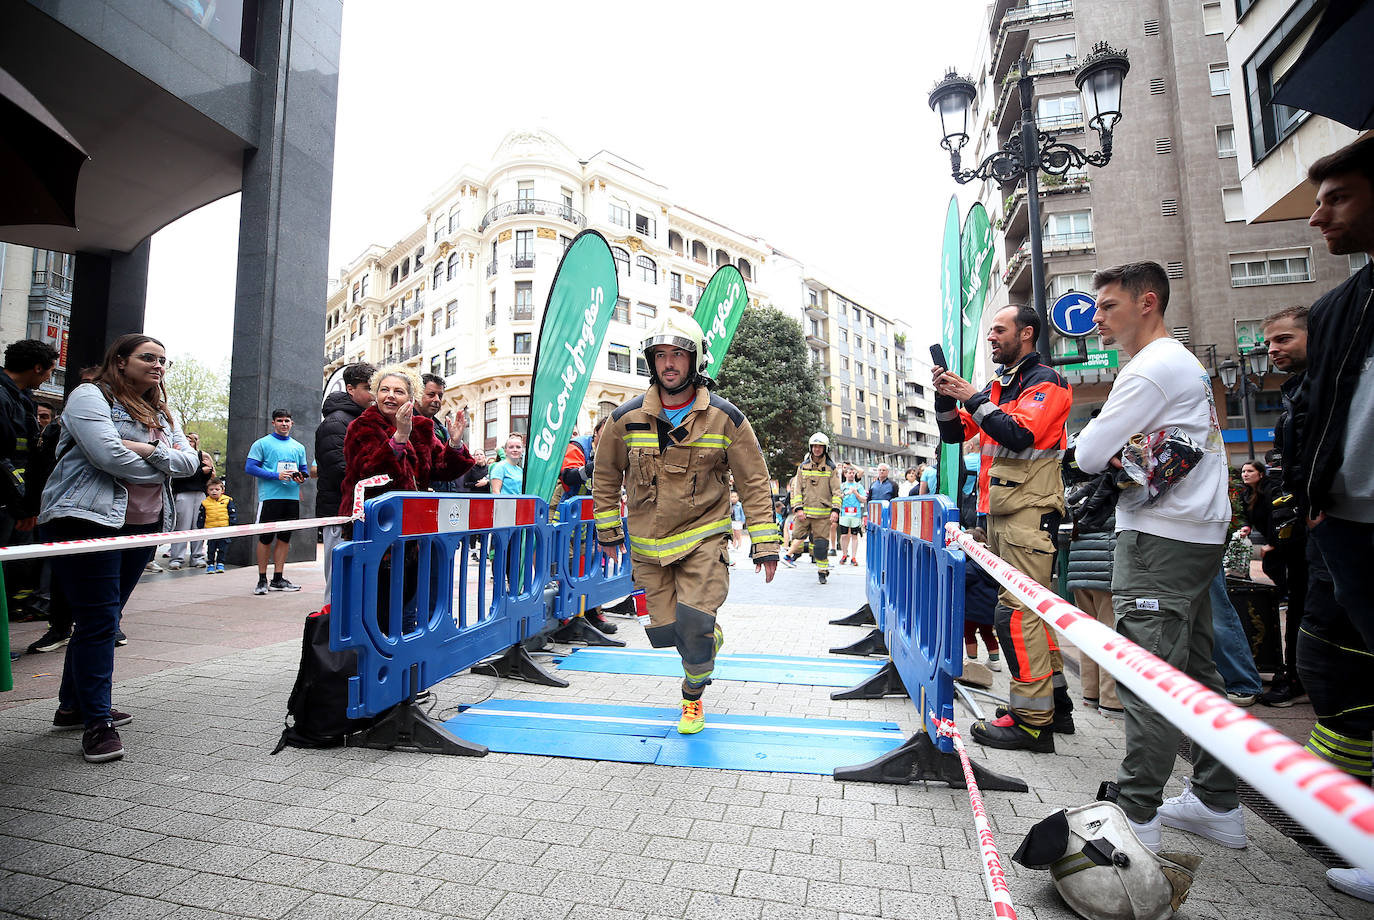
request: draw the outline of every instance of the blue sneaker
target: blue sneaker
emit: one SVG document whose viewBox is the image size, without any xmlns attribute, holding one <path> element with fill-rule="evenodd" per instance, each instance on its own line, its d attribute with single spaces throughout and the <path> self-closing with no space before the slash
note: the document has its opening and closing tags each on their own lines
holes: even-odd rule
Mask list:
<svg viewBox="0 0 1374 920">
<path fill-rule="evenodd" d="M 221 573 L 221 574 L 225 572 L 225 568 L 223 563 L 216 563 L 216 573 Z"/>
</svg>

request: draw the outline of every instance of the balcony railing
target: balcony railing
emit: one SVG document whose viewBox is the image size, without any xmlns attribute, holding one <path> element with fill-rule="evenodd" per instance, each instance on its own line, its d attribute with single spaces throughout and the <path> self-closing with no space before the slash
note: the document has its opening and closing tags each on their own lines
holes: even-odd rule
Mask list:
<svg viewBox="0 0 1374 920">
<path fill-rule="evenodd" d="M 535 256 L 531 253 L 517 254 L 511 257 L 511 267 L 514 269 L 526 269 L 533 268 L 535 264 Z"/>
<path fill-rule="evenodd" d="M 582 213 L 560 202 L 537 199 L 522 199 L 498 205 L 487 212 L 478 226 L 478 233 L 485 231 L 492 224 L 511 217 L 532 215 L 557 217 L 577 227 L 586 226 L 586 218 Z"/>
<path fill-rule="evenodd" d="M 1092 231 L 1046 235 L 1042 239 L 1042 247 L 1045 251 L 1056 250 L 1085 249 L 1094 247 L 1094 240 Z"/>
<path fill-rule="evenodd" d="M 62 293 L 70 292 L 72 284 L 71 278 L 55 272 L 49 272 L 45 270 L 33 271 L 32 287 L 46 287 Z"/>
<path fill-rule="evenodd" d="M 533 318 L 533 310 L 532 306 L 516 306 L 511 309 L 510 314 L 511 319 L 515 321 L 531 321 Z"/>
<path fill-rule="evenodd" d="M 388 316 L 383 325 L 383 331 L 389 330 L 400 324 L 401 317 L 397 315 Z"/>
<path fill-rule="evenodd" d="M 1066 55 L 1061 57 L 1038 60 L 1034 60 L 1030 63 L 1029 72 L 1033 75 L 1039 75 L 1075 71 L 1078 66 L 1078 58 L 1074 55 Z"/>
<path fill-rule="evenodd" d="M 673 302 L 682 302 L 682 290 L 679 288 L 672 288 L 670 291 L 670 300 Z"/>
<path fill-rule="evenodd" d="M 490 328 L 496 324 L 496 311 L 492 308 L 485 316 L 485 327 Z"/>
<path fill-rule="evenodd" d="M 486 267 L 485 274 L 486 278 L 492 278 L 497 272 L 497 261 L 494 259 L 488 263 Z"/>
<path fill-rule="evenodd" d="M 1012 23 L 1026 22 L 1044 18 L 1053 18 L 1071 13 L 1073 9 L 1073 0 L 1050 0 L 1050 2 L 1030 2 L 1025 5 L 1008 10 L 1002 21 L 1004 25 Z"/>
<path fill-rule="evenodd" d="M 1040 116 L 1036 118 L 1037 127 L 1042 131 L 1060 133 L 1081 133 L 1084 129 L 1084 119 L 1081 113 L 1072 112 L 1055 115 Z"/>
</svg>

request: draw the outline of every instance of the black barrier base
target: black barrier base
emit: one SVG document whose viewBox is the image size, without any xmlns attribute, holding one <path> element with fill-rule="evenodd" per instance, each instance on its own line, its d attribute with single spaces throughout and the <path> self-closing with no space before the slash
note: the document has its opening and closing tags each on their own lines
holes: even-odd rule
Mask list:
<svg viewBox="0 0 1374 920">
<path fill-rule="evenodd" d="M 866 604 L 854 613 L 846 616 L 829 621 L 829 625 L 852 626 L 877 626 L 870 604 Z"/>
<path fill-rule="evenodd" d="M 371 727 L 347 736 L 346 746 L 390 750 L 399 750 L 423 753 L 481 757 L 489 753 L 486 746 L 465 741 L 448 731 L 442 724 L 431 719 L 412 699 L 394 706 Z"/>
<path fill-rule="evenodd" d="M 583 616 L 577 616 L 570 620 L 555 631 L 550 636 L 554 642 L 569 643 L 581 643 L 590 646 L 625 647 L 625 641 L 612 638 L 592 625 Z"/>
<path fill-rule="evenodd" d="M 549 672 L 533 659 L 523 644 L 515 644 L 508 649 L 501 656 L 473 666 L 470 670 L 471 674 L 517 679 L 532 683 L 561 688 L 570 687 L 569 682 Z"/>
<path fill-rule="evenodd" d="M 839 654 L 860 656 L 885 655 L 889 654 L 882 631 L 875 628 L 871 630 L 869 634 L 862 639 L 848 646 L 832 648 L 828 651 L 832 654 Z"/>
<path fill-rule="evenodd" d="M 892 695 L 910 696 L 893 662 L 889 661 L 878 671 L 852 688 L 832 692 L 830 696 L 832 700 L 867 699 L 877 699 Z"/>
<path fill-rule="evenodd" d="M 896 749 L 867 763 L 849 767 L 835 768 L 833 778 L 838 781 L 857 781 L 905 785 L 920 781 L 932 781 L 943 782 L 953 787 L 967 787 L 958 754 L 939 751 L 926 733 L 921 732 Z M 974 776 L 981 789 L 998 791 L 1027 792 L 1029 788 L 1024 781 L 994 772 L 971 760 Z"/>
</svg>

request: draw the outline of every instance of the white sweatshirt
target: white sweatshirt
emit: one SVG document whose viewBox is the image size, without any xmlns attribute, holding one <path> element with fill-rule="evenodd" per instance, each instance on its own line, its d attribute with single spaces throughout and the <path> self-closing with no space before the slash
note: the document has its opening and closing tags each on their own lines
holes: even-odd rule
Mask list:
<svg viewBox="0 0 1374 920">
<path fill-rule="evenodd" d="M 1176 426 L 1207 451 L 1199 464 L 1150 507 L 1143 507 L 1146 496 L 1143 487 L 1124 490 L 1116 514 L 1117 531 L 1132 530 L 1190 543 L 1223 544 L 1231 515 L 1225 454 L 1208 375 L 1196 357 L 1174 338 L 1165 337 L 1151 342 L 1135 355 L 1116 379 L 1101 413 L 1079 435 L 1076 447 L 1077 465 L 1086 472 L 1103 472 L 1135 433 L 1147 434 Z"/>
</svg>

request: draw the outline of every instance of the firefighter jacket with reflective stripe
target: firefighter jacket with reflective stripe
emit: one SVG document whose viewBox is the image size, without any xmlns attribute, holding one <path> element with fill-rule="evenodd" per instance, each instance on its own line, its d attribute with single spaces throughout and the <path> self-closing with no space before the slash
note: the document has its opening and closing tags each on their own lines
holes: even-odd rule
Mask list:
<svg viewBox="0 0 1374 920">
<path fill-rule="evenodd" d="M 839 512 L 841 505 L 841 478 L 835 465 L 831 462 L 827 453 L 819 464 L 812 458 L 808 446 L 808 458 L 798 467 L 791 499 L 793 513 L 798 508 L 803 508 L 806 518 L 819 519 Z"/>
<path fill-rule="evenodd" d="M 943 441 L 957 444 L 979 434 L 981 459 L 978 481 L 978 509 L 979 513 L 1006 514 L 1033 507 L 1063 512 L 1064 506 L 1059 464 L 1067 441 L 1066 424 L 1072 401 L 1072 389 L 1063 376 L 1042 361 L 1034 351 L 992 381 L 960 409 L 937 412 L 937 420 Z"/>
<path fill-rule="evenodd" d="M 592 489 L 597 539 L 607 545 L 623 543 L 620 497 L 622 482 L 626 491 L 629 545 L 635 563 L 671 564 L 711 536 L 730 533 L 730 474 L 742 502 L 754 560 L 777 555 L 782 538 L 773 515 L 768 474 L 761 448 L 744 414 L 731 403 L 701 387 L 687 415 L 676 429 L 665 417 L 657 385 L 652 385 L 645 395 L 631 400 L 613 411 L 599 441 L 595 457 Z"/>
</svg>

